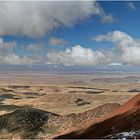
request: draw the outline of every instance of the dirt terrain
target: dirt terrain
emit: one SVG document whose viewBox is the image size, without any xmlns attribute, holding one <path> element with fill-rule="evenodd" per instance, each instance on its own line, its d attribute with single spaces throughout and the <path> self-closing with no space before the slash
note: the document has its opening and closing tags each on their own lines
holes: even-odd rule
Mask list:
<svg viewBox="0 0 140 140">
<path fill-rule="evenodd" d="M 1 76 L 0 85 L 0 130 L 1 138 L 5 138 L 6 134 L 8 136 L 6 138 L 55 138 L 67 135 L 71 137 L 68 132 L 77 133 L 78 128 L 82 128 L 85 130 L 95 122 L 99 118 L 105 116 L 115 110 L 120 106 L 132 98 L 140 92 L 140 75 L 135 73 L 116 73 L 118 74 L 110 73 L 101 73 L 103 74 L 95 73 L 55 73 L 45 72 L 41 73 L 37 72 L 27 72 L 23 71 L 11 72 L 0 72 L 0 78 Z M 83 132 L 80 138 L 84 137 L 83 135 L 88 136 L 85 134 Z M 10 127 L 14 124 L 18 124 L 14 127 Z M 105 133 L 109 136 L 111 133 Z M 103 138 L 106 135 L 102 135 Z M 34 118 L 33 116 L 37 116 Z M 43 134 L 42 129 L 44 132 Z"/>
<path fill-rule="evenodd" d="M 117 103 L 122 104 L 140 92 L 140 79 L 139 75 L 135 75 L 131 76 L 128 74 L 117 74 L 119 75 L 107 74 L 100 75 L 98 74 L 66 74 L 34 73 L 16 73 L 0 73 L 1 78 L 0 83 L 0 114 L 2 114 L 13 111 L 23 106 L 28 106 L 33 107 L 62 115 L 66 114 L 75 113 L 79 113 L 96 107 L 102 105 L 106 103 Z"/>
</svg>

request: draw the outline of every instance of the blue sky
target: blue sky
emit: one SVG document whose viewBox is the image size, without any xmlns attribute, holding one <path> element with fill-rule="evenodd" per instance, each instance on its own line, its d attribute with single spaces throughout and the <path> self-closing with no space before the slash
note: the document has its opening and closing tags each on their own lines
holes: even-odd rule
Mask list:
<svg viewBox="0 0 140 140">
<path fill-rule="evenodd" d="M 120 40 L 116 42 L 114 40 L 107 38 L 100 41 L 94 40 L 91 38 L 101 35 L 107 35 L 108 32 L 112 32 L 112 37 L 114 31 L 119 31 L 133 38 L 134 42 L 138 42 L 134 40 L 140 39 L 140 27 L 139 29 L 140 21 L 140 1 L 100 1 L 95 3 L 99 4 L 94 7 L 93 12 L 89 12 L 85 14 L 85 17 L 82 17 L 80 12 L 79 11 L 83 8 L 73 11 L 68 12 L 73 14 L 77 13 L 77 18 L 73 15 L 72 19 L 66 19 L 71 23 L 67 23 L 64 18 L 63 21 L 57 19 L 61 25 L 57 26 L 52 29 L 48 30 L 51 26 L 46 22 L 50 22 L 52 15 L 45 19 L 42 24 L 45 27 L 43 28 L 45 33 L 39 32 L 34 38 L 33 34 L 37 32 L 31 32 L 20 30 L 23 26 L 23 22 L 27 23 L 23 19 L 21 26 L 17 24 L 18 29 L 16 29 L 16 26 L 11 26 L 17 23 L 10 18 L 8 18 L 12 15 L 8 15 L 9 9 L 6 7 L 5 13 L 8 13 L 4 18 L 2 17 L 6 23 L 10 21 L 5 30 L 0 31 L 1 38 L 2 38 L 4 43 L 16 41 L 16 46 L 12 51 L 18 56 L 25 57 L 35 52 L 36 58 L 33 59 L 38 59 L 37 57 L 42 55 L 42 53 L 46 53 L 46 56 L 49 51 L 54 51 L 55 53 L 49 58 L 53 60 L 52 63 L 60 63 L 64 64 L 68 62 L 60 62 L 64 60 L 57 60 L 60 59 L 67 59 L 67 56 L 64 58 L 61 57 L 68 54 L 63 51 L 69 50 L 69 54 L 73 56 L 72 53 L 76 54 L 76 58 L 71 57 L 69 61 L 77 61 L 82 60 L 83 62 L 79 64 L 86 64 L 88 62 L 82 59 L 87 59 L 85 55 L 81 58 L 83 52 L 81 54 L 77 54 L 71 51 L 73 47 L 78 45 L 81 47 L 77 47 L 77 51 L 83 51 L 82 49 L 83 48 L 91 49 L 92 55 L 98 51 L 106 52 L 115 49 L 116 51 L 116 45 Z M 41 44 L 42 50 L 40 55 L 31 48 L 30 53 L 27 48 L 32 44 L 36 46 Z M 107 64 L 116 62 L 125 63 L 130 63 L 130 61 L 123 60 L 124 58 L 120 60 L 115 56 L 112 57 L 110 61 L 108 60 Z M 17 21 L 19 16 L 20 17 L 24 16 L 23 7 L 18 9 L 17 7 L 21 5 L 15 5 L 15 9 L 21 10 L 21 14 L 17 15 Z M 41 27 L 33 24 L 33 31 Z M 57 10 L 62 10 L 65 12 L 64 5 L 62 4 L 62 8 Z M 33 12 L 31 9 L 32 17 L 36 11 L 33 8 Z M 103 21 L 107 15 L 110 18 L 104 21 Z M 97 13 L 94 9 L 97 9 L 101 12 Z M 4 26 L 3 23 L 0 23 L 1 28 Z M 120 55 L 123 53 L 124 49 L 117 52 L 122 51 Z M 59 13 L 64 16 L 66 13 Z M 27 18 L 27 22 L 31 22 L 33 21 L 28 21 L 28 17 L 24 17 Z M 48 27 L 44 25 L 45 21 L 48 26 Z M 65 54 L 60 55 L 60 51 Z M 56 56 L 58 57 L 54 59 L 51 58 Z M 77 56 L 81 56 L 77 60 Z M 50 38 L 51 40 L 53 44 L 50 43 Z M 137 58 L 132 61 L 135 61 L 139 58 Z M 99 64 L 97 63 L 90 63 L 91 64 Z M 71 20 L 76 23 L 73 24 Z M 47 57 L 45 61 L 49 60 Z M 50 11 L 54 8 L 50 8 Z M 80 20 L 78 16 L 81 16 Z M 126 56 L 120 56 L 125 58 Z M 89 6 L 87 7 L 91 10 Z M 45 13 L 43 16 L 45 17 Z M 32 5 L 33 1 L 31 4 Z M 43 59 L 45 58 L 40 58 Z"/>
<path fill-rule="evenodd" d="M 36 39 L 28 37 L 22 36 L 21 37 L 17 36 L 17 37 L 9 35 L 4 37 L 5 40 L 8 41 L 16 40 L 19 44 L 23 45 L 24 44 L 26 45 L 31 43 L 46 42 L 48 41 L 49 37 L 54 36 L 58 38 L 62 38 L 66 40 L 68 42 L 66 46 L 72 47 L 73 46 L 76 44 L 78 44 L 82 45 L 86 47 L 90 47 L 94 46 L 96 48 L 97 45 L 101 45 L 98 43 L 94 42 L 90 40 L 92 36 L 95 36 L 99 34 L 104 34 L 110 31 L 118 30 L 123 31 L 129 34 L 134 37 L 139 38 L 140 36 L 139 26 L 140 24 L 140 2 L 138 1 L 134 1 L 133 4 L 135 5 L 136 9 L 137 10 L 134 10 L 128 7 L 128 2 L 126 1 L 113 1 L 115 2 L 109 1 L 99 1 L 100 4 L 107 13 L 111 13 L 114 17 L 117 20 L 112 23 L 106 24 L 101 22 L 99 17 L 94 15 L 87 19 L 82 21 L 81 23 L 77 23 L 74 27 L 70 28 L 66 27 L 67 28 L 60 28 L 53 31 L 48 35 L 48 34 L 40 38 Z M 102 46 L 104 47 L 107 45 L 105 44 Z M 46 45 L 46 47 L 49 47 L 49 45 Z"/>
<path fill-rule="evenodd" d="M 112 13 L 116 20 L 112 23 L 106 24 L 101 22 L 99 17 L 98 17 L 94 15 L 85 21 L 84 21 L 80 24 L 78 24 L 71 29 L 67 28 L 59 29 L 57 32 L 53 33 L 53 35 L 58 37 L 63 38 L 69 42 L 71 46 L 72 45 L 79 44 L 84 46 L 87 47 L 98 47 L 99 43 L 94 42 L 90 40 L 92 36 L 95 36 L 99 34 L 105 34 L 110 31 L 118 30 L 123 31 L 134 37 L 139 38 L 140 36 L 140 31 L 138 31 L 140 28 L 139 29 L 140 23 L 140 2 L 132 2 L 135 4 L 136 10 L 134 10 L 130 9 L 127 5 L 128 2 L 122 1 L 115 2 L 111 2 L 103 1 L 104 2 L 99 2 L 106 12 L 111 13 Z M 104 47 L 108 47 L 108 44 L 103 44 L 106 42 L 103 42 L 102 45 Z"/>
</svg>

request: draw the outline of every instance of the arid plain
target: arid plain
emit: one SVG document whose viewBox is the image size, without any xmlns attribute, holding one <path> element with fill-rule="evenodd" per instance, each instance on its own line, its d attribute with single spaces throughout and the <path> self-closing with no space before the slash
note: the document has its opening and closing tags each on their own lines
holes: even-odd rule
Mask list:
<svg viewBox="0 0 140 140">
<path fill-rule="evenodd" d="M 4 114 L 8 112 L 11 112 L 15 110 L 24 106 L 28 106 L 62 115 L 66 114 L 77 113 L 92 109 L 100 105 L 107 103 L 117 103 L 122 104 L 140 92 L 140 75 L 137 73 L 78 73 L 58 73 L 44 72 L 22 71 L 1 71 L 0 74 L 0 114 Z"/>
</svg>

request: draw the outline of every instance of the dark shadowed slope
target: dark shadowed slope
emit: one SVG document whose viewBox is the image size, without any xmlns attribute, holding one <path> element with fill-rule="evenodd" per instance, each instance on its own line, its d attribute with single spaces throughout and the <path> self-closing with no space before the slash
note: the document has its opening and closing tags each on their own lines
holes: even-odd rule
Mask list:
<svg viewBox="0 0 140 140">
<path fill-rule="evenodd" d="M 53 117 L 59 117 L 59 115 L 52 113 L 36 109 L 32 108 L 25 108 L 25 107 L 10 113 L 0 116 L 0 139 L 9 139 L 16 138 L 17 139 L 22 138 L 34 138 L 42 131 L 43 131 L 41 127 L 45 124 L 43 123 L 47 123 L 50 118 Z"/>
</svg>

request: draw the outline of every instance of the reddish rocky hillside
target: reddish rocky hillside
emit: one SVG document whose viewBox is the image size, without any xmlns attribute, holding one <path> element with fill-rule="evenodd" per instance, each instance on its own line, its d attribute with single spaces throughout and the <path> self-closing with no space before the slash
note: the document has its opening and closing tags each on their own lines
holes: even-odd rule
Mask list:
<svg viewBox="0 0 140 140">
<path fill-rule="evenodd" d="M 103 117 L 95 121 L 88 126 L 85 126 L 85 128 L 80 130 L 81 129 L 74 131 L 69 131 L 69 133 L 59 136 L 55 137 L 58 138 L 98 138 L 136 138 L 140 138 L 140 94 L 138 94 L 138 95 L 131 99 L 127 102 L 111 113 L 106 115 Z"/>
<path fill-rule="evenodd" d="M 85 128 L 83 127 L 87 126 L 97 119 L 105 115 L 110 113 L 115 110 L 119 107 L 120 107 L 120 105 L 116 103 L 108 103 L 103 105 L 102 105 L 94 109 L 89 110 L 81 113 L 76 114 L 72 114 L 64 116 L 62 116 L 58 118 L 55 121 L 57 122 L 51 121 L 50 120 L 50 125 L 53 122 L 59 124 L 60 126 L 58 131 L 59 135 L 64 134 L 62 133 L 66 133 L 72 130 L 76 130 L 80 128 Z"/>
</svg>

